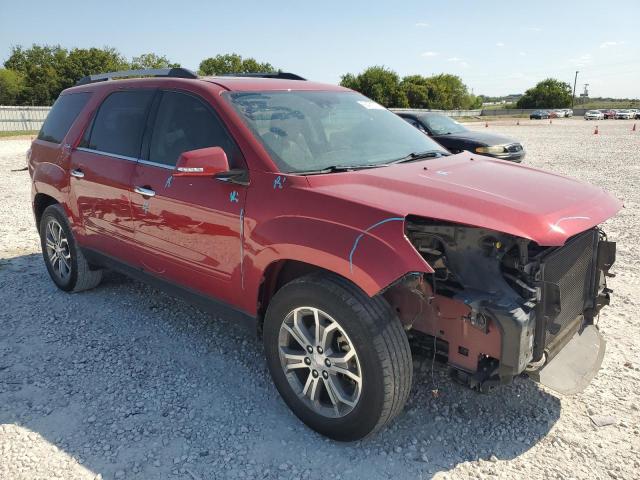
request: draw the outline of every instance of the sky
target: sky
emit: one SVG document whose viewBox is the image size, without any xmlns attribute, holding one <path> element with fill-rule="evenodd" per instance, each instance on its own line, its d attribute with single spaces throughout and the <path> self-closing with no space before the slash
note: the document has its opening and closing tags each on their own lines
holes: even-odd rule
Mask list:
<svg viewBox="0 0 640 480">
<path fill-rule="evenodd" d="M 577 93 L 588 83 L 590 96 L 640 98 L 640 0 L 525 1 L 376 1 L 268 1 L 228 0 L 223 2 L 198 0 L 169 1 L 163 0 L 51 1 L 31 0 L 27 3 L 0 0 L 0 63 L 8 58 L 12 45 L 59 44 L 65 48 L 113 46 L 128 58 L 147 52 L 162 54 L 185 67 L 196 70 L 202 58 L 233 52 L 268 62 L 277 67 L 316 81 L 337 84 L 344 73 L 357 73 L 372 65 L 384 65 L 400 75 L 450 73 L 459 75 L 474 93 L 496 96 L 522 92 L 544 78 L 554 77 L 573 85 L 575 71 L 579 70 Z"/>
</svg>

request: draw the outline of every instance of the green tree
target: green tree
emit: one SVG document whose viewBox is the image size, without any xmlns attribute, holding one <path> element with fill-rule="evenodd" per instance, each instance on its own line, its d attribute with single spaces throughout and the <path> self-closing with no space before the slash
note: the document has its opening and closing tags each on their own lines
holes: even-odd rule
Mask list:
<svg viewBox="0 0 640 480">
<path fill-rule="evenodd" d="M 4 64 L 5 68 L 18 72 L 24 79 L 24 89 L 18 101 L 23 104 L 51 105 L 62 89 L 60 73 L 67 55 L 67 51 L 58 45 L 52 46 L 46 45 L 42 46 L 34 45 L 26 50 L 19 46 L 13 47 L 10 55 Z"/>
<path fill-rule="evenodd" d="M 567 83 L 551 78 L 549 78 L 538 83 L 535 87 L 528 89 L 522 97 L 518 100 L 517 104 L 518 108 L 563 108 L 571 106 L 572 94 L 571 86 Z"/>
<path fill-rule="evenodd" d="M 130 66 L 131 69 L 150 69 L 173 68 L 180 67 L 180 63 L 174 63 L 167 59 L 167 57 L 163 55 L 161 56 L 154 53 L 146 53 L 132 58 Z"/>
<path fill-rule="evenodd" d="M 458 76 L 447 74 L 441 74 L 429 77 L 418 75 L 411 75 L 400 79 L 396 73 L 384 67 L 374 66 L 357 75 L 349 73 L 342 76 L 341 81 L 342 86 L 358 91 L 389 108 L 401 108 L 406 107 L 422 109 L 462 109 L 479 108 L 481 104 L 481 99 L 469 93 L 466 86 Z"/>
<path fill-rule="evenodd" d="M 444 73 L 427 78 L 433 89 L 433 103 L 435 108 L 447 110 L 460 109 L 470 109 L 476 102 L 476 98 L 470 95 L 466 86 L 458 76 Z"/>
<path fill-rule="evenodd" d="M 202 75 L 216 75 L 232 73 L 248 73 L 271 72 L 277 71 L 271 63 L 261 63 L 252 58 L 244 58 L 237 54 L 233 53 L 231 54 L 221 54 L 202 60 L 199 66 L 199 73 Z"/>
<path fill-rule="evenodd" d="M 435 108 L 435 96 L 434 87 L 432 83 L 429 79 L 420 75 L 405 76 L 400 83 L 400 87 L 406 97 L 411 108 L 428 109 Z"/>
<path fill-rule="evenodd" d="M 129 69 L 129 64 L 125 58 L 114 48 L 107 47 L 103 48 L 93 48 L 85 49 L 75 48 L 69 52 L 67 56 L 62 63 L 62 67 L 59 73 L 60 77 L 60 90 L 74 86 L 77 81 L 85 76 L 100 73 L 124 70 Z"/>
<path fill-rule="evenodd" d="M 0 69 L 0 105 L 17 105 L 23 94 L 24 86 L 24 78 L 20 73 L 9 69 Z"/>
<path fill-rule="evenodd" d="M 342 76 L 340 84 L 345 87 L 350 88 L 357 91 L 388 108 L 401 108 L 409 106 L 409 102 L 405 93 L 400 86 L 400 79 L 397 73 L 383 66 L 374 66 L 368 68 L 357 76 L 349 73 Z"/>
</svg>

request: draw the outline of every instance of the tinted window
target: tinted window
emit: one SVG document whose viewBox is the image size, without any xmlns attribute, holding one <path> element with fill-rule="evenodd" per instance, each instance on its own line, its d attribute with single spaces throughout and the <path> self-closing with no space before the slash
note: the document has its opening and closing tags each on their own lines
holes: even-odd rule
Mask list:
<svg viewBox="0 0 640 480">
<path fill-rule="evenodd" d="M 408 123 L 413 126 L 419 129 L 423 130 L 424 128 L 418 121 L 413 118 L 407 117 L 400 117 L 402 118 Z"/>
<path fill-rule="evenodd" d="M 149 154 L 149 160 L 155 162 L 174 166 L 181 153 L 188 151 L 215 146 L 223 148 L 232 167 L 239 164 L 239 151 L 218 118 L 205 103 L 194 97 L 186 94 L 175 92 L 164 92 L 158 110 L 151 138 Z"/>
<path fill-rule="evenodd" d="M 47 117 L 38 135 L 38 139 L 56 143 L 61 143 L 76 118 L 89 99 L 91 93 L 77 93 L 73 94 L 62 95 L 57 99 Z"/>
<path fill-rule="evenodd" d="M 449 117 L 438 114 L 428 114 L 421 117 L 422 122 L 425 124 L 434 135 L 444 135 L 464 132 L 468 130 L 456 121 Z"/>
<path fill-rule="evenodd" d="M 87 142 L 83 146 L 99 151 L 136 158 L 140 156 L 141 143 L 149 106 L 155 91 L 151 90 L 140 90 L 138 91 L 122 91 L 113 93 L 106 98 L 100 107 L 96 116 Z"/>
</svg>

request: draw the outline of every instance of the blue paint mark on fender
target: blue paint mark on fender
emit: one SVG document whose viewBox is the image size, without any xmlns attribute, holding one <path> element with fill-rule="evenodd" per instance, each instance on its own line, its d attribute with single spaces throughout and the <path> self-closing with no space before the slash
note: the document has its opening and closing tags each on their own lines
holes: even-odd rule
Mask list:
<svg viewBox="0 0 640 480">
<path fill-rule="evenodd" d="M 349 257 L 350 270 L 353 274 L 353 264 L 352 259 L 356 249 L 360 241 L 365 234 L 377 227 L 386 223 L 393 221 L 402 221 L 406 220 L 402 217 L 391 217 L 376 223 L 372 225 L 363 231 L 356 239 L 350 252 Z"/>
<path fill-rule="evenodd" d="M 238 203 L 239 202 L 238 197 L 238 192 L 234 190 L 230 193 L 229 198 L 230 202 L 234 203 Z"/>
<path fill-rule="evenodd" d="M 286 177 L 278 176 L 274 179 L 273 186 L 274 190 L 277 189 L 283 189 L 283 185 L 286 181 Z"/>
<path fill-rule="evenodd" d="M 166 188 L 170 188 L 172 184 L 173 178 L 173 177 L 171 174 L 167 179 L 164 186 Z"/>
</svg>

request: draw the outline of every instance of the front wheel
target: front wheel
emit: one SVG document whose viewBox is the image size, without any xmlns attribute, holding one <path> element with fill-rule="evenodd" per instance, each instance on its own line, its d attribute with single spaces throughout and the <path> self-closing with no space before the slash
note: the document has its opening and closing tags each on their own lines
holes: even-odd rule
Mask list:
<svg viewBox="0 0 640 480">
<path fill-rule="evenodd" d="M 412 378 L 412 362 L 408 341 L 400 321 L 384 299 L 378 297 L 370 298 L 360 289 L 343 278 L 329 274 L 314 274 L 297 279 L 281 288 L 270 302 L 264 322 L 263 337 L 268 366 L 277 389 L 294 414 L 312 429 L 333 439 L 344 441 L 358 440 L 377 431 L 390 422 L 403 408 L 410 390 Z"/>
</svg>

